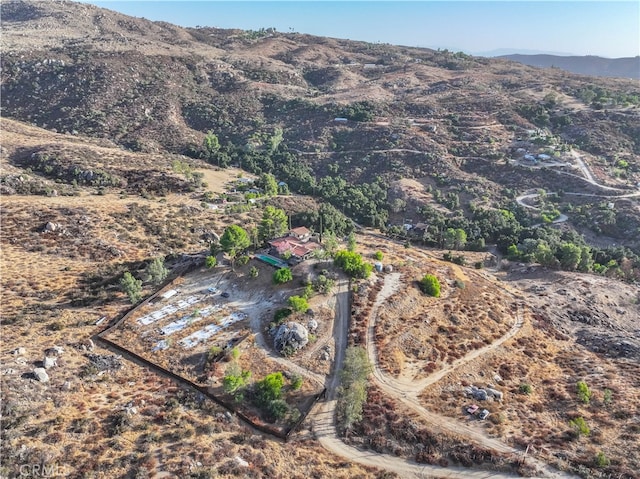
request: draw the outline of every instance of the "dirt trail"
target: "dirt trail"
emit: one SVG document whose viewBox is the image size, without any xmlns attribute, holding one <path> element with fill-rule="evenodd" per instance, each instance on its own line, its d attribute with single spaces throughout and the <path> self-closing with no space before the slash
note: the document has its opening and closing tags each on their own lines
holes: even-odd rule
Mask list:
<svg viewBox="0 0 640 479">
<path fill-rule="evenodd" d="M 339 374 L 343 363 L 349 324 L 349 294 L 347 281 L 342 281 L 338 286 L 334 327 L 334 336 L 336 340 L 336 353 L 333 371 L 326 384 L 327 388 L 327 400 L 319 404 L 313 415 L 313 432 L 322 446 L 326 449 L 344 458 L 361 464 L 395 472 L 404 478 L 422 478 L 427 477 L 480 479 L 485 478 L 510 479 L 518 476 L 508 474 L 462 468 L 445 468 L 437 466 L 425 465 L 388 455 L 360 449 L 347 445 L 339 439 L 335 425 L 336 403 L 336 394 L 340 379 Z M 397 286 L 392 282 L 386 282 L 376 301 L 378 305 L 392 294 Z M 399 280 L 399 275 L 393 277 Z"/>
<path fill-rule="evenodd" d="M 485 447 L 501 452 L 517 454 L 521 451 L 510 446 L 497 439 L 490 437 L 483 431 L 454 419 L 431 412 L 422 406 L 418 399 L 419 392 L 429 385 L 433 384 L 449 373 L 464 364 L 476 358 L 493 350 L 515 335 L 523 325 L 524 317 L 522 309 L 519 307 L 512 327 L 505 335 L 486 347 L 473 351 L 441 370 L 420 381 L 407 384 L 386 376 L 380 367 L 377 356 L 374 331 L 379 308 L 386 300 L 396 292 L 400 285 L 400 273 L 393 273 L 385 277 L 385 282 L 373 305 L 367 329 L 367 350 L 369 358 L 373 365 L 373 379 L 384 392 L 404 404 L 430 423 L 435 430 L 462 436 Z M 544 475 L 540 477 L 565 478 L 576 477 L 555 470 L 540 461 L 530 457 L 529 461 L 534 463 Z"/>
</svg>

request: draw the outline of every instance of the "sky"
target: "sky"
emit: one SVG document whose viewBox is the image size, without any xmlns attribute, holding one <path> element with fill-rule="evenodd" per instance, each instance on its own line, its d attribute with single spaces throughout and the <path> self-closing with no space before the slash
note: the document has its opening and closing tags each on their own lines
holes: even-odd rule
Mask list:
<svg viewBox="0 0 640 479">
<path fill-rule="evenodd" d="M 592 55 L 614 58 L 640 55 L 640 1 L 563 1 L 553 0 L 531 1 L 486 1 L 482 0 L 462 1 L 455 0 L 443 1 L 292 1 L 248 0 L 222 1 L 200 0 L 186 1 L 130 0 L 82 0 L 88 3 L 137 17 L 164 21 L 186 27 L 205 26 L 223 28 L 259 29 L 272 27 L 281 32 L 295 32 L 355 40 L 444 49 L 482 55 L 502 54 L 511 52 Z"/>
</svg>

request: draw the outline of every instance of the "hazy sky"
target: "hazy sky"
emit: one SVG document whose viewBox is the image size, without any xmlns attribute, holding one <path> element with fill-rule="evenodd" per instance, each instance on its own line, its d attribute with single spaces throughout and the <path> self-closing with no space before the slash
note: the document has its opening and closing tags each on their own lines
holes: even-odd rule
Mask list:
<svg viewBox="0 0 640 479">
<path fill-rule="evenodd" d="M 165 21 L 184 26 L 208 26 L 227 28 L 255 29 L 273 27 L 282 32 L 293 31 L 340 38 L 464 51 L 470 53 L 483 53 L 498 49 L 542 51 L 581 55 L 596 55 L 608 57 L 626 57 L 640 55 L 640 2 L 636 0 L 618 2 L 612 1 L 448 1 L 247 1 L 240 0 L 230 1 L 160 1 L 84 0 L 89 3 L 137 17 Z"/>
</svg>

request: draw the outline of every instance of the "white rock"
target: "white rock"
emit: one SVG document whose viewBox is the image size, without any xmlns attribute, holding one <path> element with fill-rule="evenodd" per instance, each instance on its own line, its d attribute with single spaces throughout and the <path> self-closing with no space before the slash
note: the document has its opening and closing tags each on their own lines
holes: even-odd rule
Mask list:
<svg viewBox="0 0 640 479">
<path fill-rule="evenodd" d="M 45 369 L 43 368 L 35 368 L 33 372 L 37 380 L 44 383 L 49 381 L 49 377 Z"/>
<path fill-rule="evenodd" d="M 43 363 L 44 369 L 49 369 L 55 366 L 57 366 L 57 359 L 53 357 L 51 357 L 45 356 Z"/>
<path fill-rule="evenodd" d="M 235 459 L 234 459 L 237 465 L 243 467 L 248 467 L 249 465 L 249 463 L 245 460 L 240 457 L 241 456 L 236 456 Z"/>
<path fill-rule="evenodd" d="M 26 354 L 26 349 L 23 347 L 18 347 L 12 351 L 12 354 L 16 356 L 20 356 Z"/>
</svg>

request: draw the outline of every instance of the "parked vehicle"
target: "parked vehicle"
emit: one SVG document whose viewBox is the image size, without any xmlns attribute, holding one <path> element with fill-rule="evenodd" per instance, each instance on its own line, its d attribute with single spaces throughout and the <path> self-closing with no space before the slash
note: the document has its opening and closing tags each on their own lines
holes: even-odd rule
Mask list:
<svg viewBox="0 0 640 479">
<path fill-rule="evenodd" d="M 483 409 L 480 413 L 478 417 L 482 420 L 486 419 L 490 414 L 490 413 L 487 409 Z"/>
<path fill-rule="evenodd" d="M 475 414 L 477 412 L 479 408 L 479 406 L 475 404 L 472 404 L 466 408 L 466 412 L 471 415 Z"/>
</svg>

